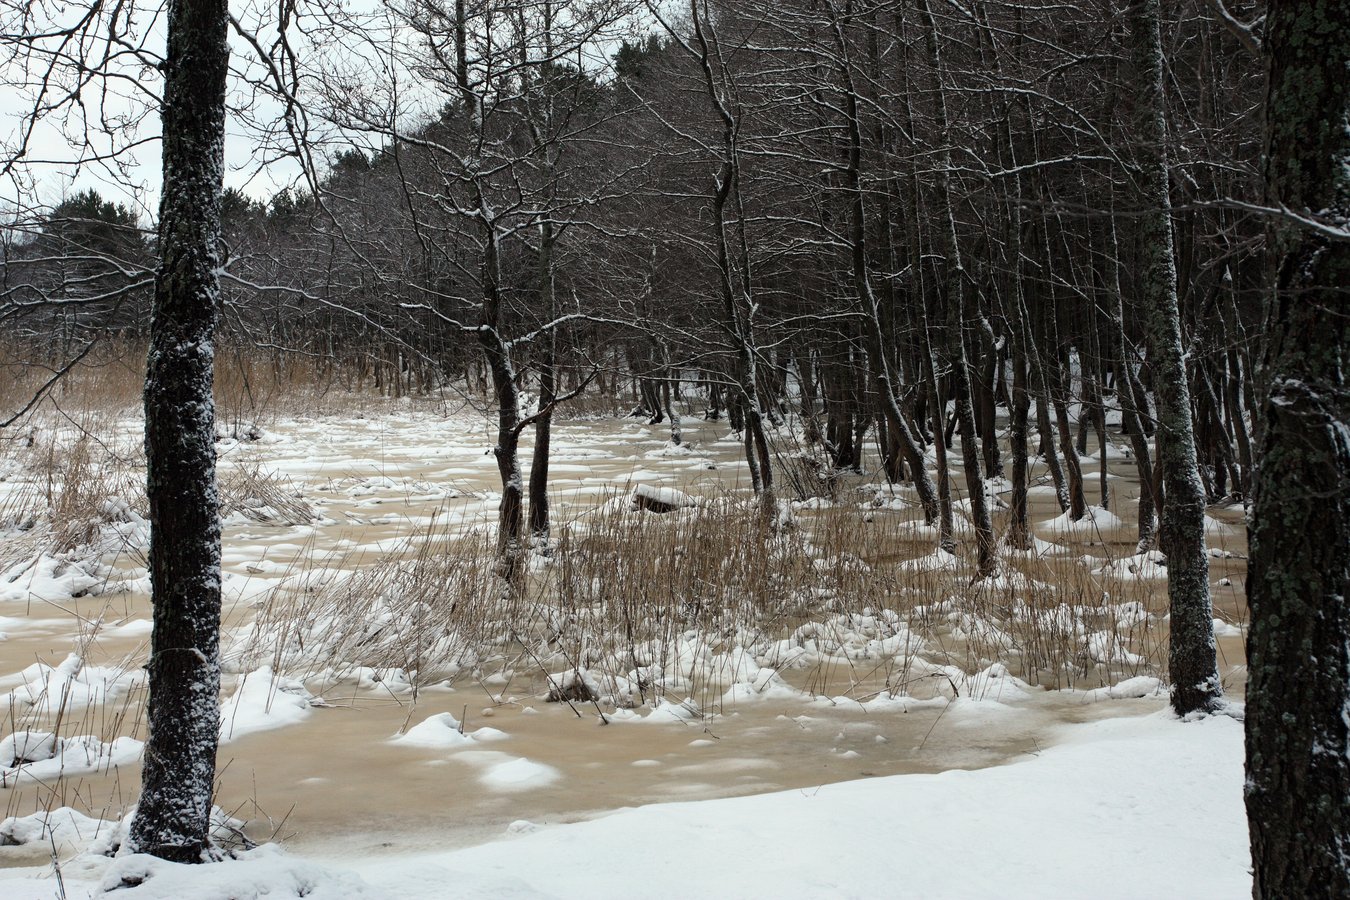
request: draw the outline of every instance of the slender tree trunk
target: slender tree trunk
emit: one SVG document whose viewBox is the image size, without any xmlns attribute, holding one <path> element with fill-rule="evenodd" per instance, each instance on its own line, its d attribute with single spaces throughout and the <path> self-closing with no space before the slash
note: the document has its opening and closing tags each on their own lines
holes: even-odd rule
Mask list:
<svg viewBox="0 0 1350 900">
<path fill-rule="evenodd" d="M 1052 303 L 1043 320 L 1048 334 L 1045 359 L 1053 365 L 1054 384 L 1047 384 L 1060 440 L 1059 447 L 1067 477 L 1065 487 L 1070 521 L 1079 521 L 1086 512 L 1087 503 L 1084 491 L 1081 465 L 1074 442 L 1067 406 L 1071 396 L 1073 378 L 1067 358 L 1067 352 L 1061 345 L 1058 325 L 1056 304 Z M 1045 258 L 1047 267 L 1053 264 L 1047 225 L 1045 232 Z"/>
<path fill-rule="evenodd" d="M 953 554 L 956 549 L 950 470 L 948 463 L 947 443 L 943 423 L 946 404 L 936 377 L 937 363 L 925 312 L 923 330 L 927 377 L 932 401 L 933 433 L 939 516 L 939 548 Z"/>
<path fill-rule="evenodd" d="M 1121 409 L 1122 427 L 1130 440 L 1140 487 L 1137 511 L 1137 552 L 1141 553 L 1154 549 L 1156 542 L 1157 512 L 1158 508 L 1156 484 L 1149 447 L 1140 419 L 1133 390 L 1135 379 L 1125 331 L 1124 303 L 1120 280 L 1119 248 L 1113 221 L 1112 226 L 1111 289 L 1115 296 L 1114 326 L 1118 365 L 1116 381 L 1116 396 Z"/>
<path fill-rule="evenodd" d="M 736 379 L 739 395 L 735 399 L 744 428 L 745 455 L 752 485 L 767 519 L 776 514 L 772 461 L 764 430 L 764 417 L 760 404 L 760 384 L 754 320 L 756 305 L 744 210 L 740 191 L 741 155 L 739 140 L 739 120 L 714 71 L 714 40 L 710 40 L 709 31 L 713 26 L 692 0 L 689 6 L 697 51 L 695 60 L 700 67 L 706 96 L 721 124 L 721 164 L 714 180 L 710 200 L 717 252 L 719 285 L 725 326 L 736 341 Z M 735 212 L 735 242 L 727 213 Z"/>
<path fill-rule="evenodd" d="M 213 344 L 219 297 L 220 238 L 228 15 L 225 0 L 171 0 L 168 13 L 168 46 L 162 114 L 163 181 L 159 227 L 160 266 L 157 275 L 144 397 L 147 482 L 151 528 L 150 570 L 153 618 L 149 673 L 148 737 L 139 805 L 131 827 L 130 843 L 137 850 L 177 862 L 201 862 L 209 848 L 209 823 L 219 732 L 221 577 L 221 542 L 214 449 Z"/>
<path fill-rule="evenodd" d="M 1093 430 L 1097 438 L 1099 471 L 1099 505 L 1104 509 L 1110 509 L 1111 505 L 1108 465 L 1108 437 L 1106 423 L 1105 390 L 1105 369 L 1101 363 L 1103 356 L 1099 334 L 1100 318 L 1094 306 L 1089 312 L 1089 332 L 1088 339 L 1091 365 L 1084 363 L 1083 368 L 1085 380 L 1090 377 L 1090 390 L 1085 390 L 1084 418 L 1090 417 Z"/>
<path fill-rule="evenodd" d="M 1064 397 L 1066 390 L 1064 384 L 1068 379 L 1062 371 L 1059 378 L 1059 388 L 1053 401 L 1056 423 L 1060 440 L 1059 449 L 1063 459 L 1065 471 L 1067 475 L 1066 486 L 1069 503 L 1068 513 L 1071 520 L 1076 521 L 1081 520 L 1086 512 L 1086 498 L 1084 493 L 1081 463 L 1074 445 L 1073 434 Z"/>
<path fill-rule="evenodd" d="M 809 348 L 793 346 L 793 359 L 798 378 L 800 398 L 800 413 L 803 424 L 804 439 L 809 446 L 819 443 L 821 439 L 819 423 L 816 411 L 817 403 L 815 368 L 812 352 Z"/>
<path fill-rule="evenodd" d="M 1240 475 L 1236 490 L 1244 498 L 1249 494 L 1251 474 L 1253 467 L 1252 448 L 1240 398 L 1240 387 L 1243 376 L 1236 349 L 1230 345 L 1226 355 L 1227 370 L 1224 385 L 1224 401 L 1226 413 L 1237 441 L 1239 470 Z"/>
<path fill-rule="evenodd" d="M 1129 11 L 1135 63 L 1140 85 L 1141 179 L 1149 206 L 1140 220 L 1143 255 L 1141 277 L 1146 325 L 1158 412 L 1158 453 L 1167 490 L 1160 532 L 1160 546 L 1167 558 L 1170 611 L 1170 674 L 1173 682 L 1172 706 L 1179 715 L 1214 710 L 1222 704 L 1222 690 L 1217 668 L 1204 532 L 1205 496 L 1199 474 L 1178 307 L 1176 269 L 1173 250 L 1169 178 L 1166 158 L 1163 95 L 1164 66 L 1160 27 L 1160 0 L 1139 0 Z"/>
<path fill-rule="evenodd" d="M 1270 226 L 1276 287 L 1268 317 L 1269 341 L 1262 372 L 1264 400 L 1250 538 L 1248 663 L 1250 667 L 1246 713 L 1247 793 L 1255 898 L 1342 898 L 1350 896 L 1350 593 L 1350 319 L 1345 289 L 1350 283 L 1350 243 L 1276 217 Z M 1270 63 L 1267 103 L 1267 205 L 1318 218 L 1343 230 L 1350 221 L 1350 81 L 1350 18 L 1340 0 L 1272 0 L 1264 34 Z"/>
<path fill-rule="evenodd" d="M 975 382 L 978 386 L 978 427 L 980 444 L 984 459 L 985 474 L 988 479 L 1001 479 L 1003 475 L 1003 463 L 997 436 L 996 421 L 999 381 L 1003 360 L 998 341 L 988 317 L 982 313 L 978 317 L 979 332 L 981 337 L 980 347 L 984 355 L 983 365 L 979 367 L 980 375 Z"/>
<path fill-rule="evenodd" d="M 665 341 L 660 341 L 659 346 L 663 376 L 662 383 L 662 401 L 669 424 L 670 443 L 675 447 L 683 444 L 682 424 L 678 406 L 680 399 L 680 372 L 671 365 L 669 346 Z"/>
<path fill-rule="evenodd" d="M 708 380 L 708 403 L 705 409 L 704 421 L 720 421 L 723 407 L 723 387 L 718 373 L 708 373 L 712 376 Z"/>
<path fill-rule="evenodd" d="M 896 439 L 911 470 L 914 485 L 927 522 L 931 523 L 938 512 L 938 499 L 924 463 L 922 451 L 914 440 L 899 404 L 882 323 L 882 314 L 867 265 L 866 212 L 860 176 L 862 137 L 858 94 L 848 53 L 849 44 L 834 6 L 830 3 L 827 7 L 837 53 L 837 65 L 843 88 L 845 124 L 849 141 L 845 181 L 849 202 L 849 242 L 854 292 L 862 312 L 866 336 L 867 359 L 871 379 L 876 389 L 888 430 Z"/>
<path fill-rule="evenodd" d="M 1030 402 L 1027 387 L 1027 379 L 1024 346 L 1019 338 L 1014 337 L 1012 361 L 1013 371 L 1010 417 L 1010 451 L 1012 458 L 1012 488 L 1010 504 L 1010 518 L 1006 539 L 1008 546 L 1016 550 L 1029 550 L 1032 545 L 1032 536 L 1028 516 L 1028 425 Z"/>
<path fill-rule="evenodd" d="M 535 540 L 547 544 L 550 531 L 550 506 L 548 491 L 551 442 L 552 407 L 557 397 L 556 350 L 557 341 L 556 329 L 550 329 L 548 333 L 540 338 L 542 343 L 539 364 L 539 416 L 534 425 L 535 441 L 531 463 L 529 483 L 529 513 L 530 533 Z M 541 226 L 539 264 L 541 307 L 550 318 L 556 316 L 554 289 L 553 256 L 554 232 L 552 222 L 546 221 Z"/>
</svg>

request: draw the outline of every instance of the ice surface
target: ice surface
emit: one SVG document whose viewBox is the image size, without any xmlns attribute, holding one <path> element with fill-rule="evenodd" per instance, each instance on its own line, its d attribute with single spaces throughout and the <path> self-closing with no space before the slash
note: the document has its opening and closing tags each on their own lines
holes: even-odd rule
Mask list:
<svg viewBox="0 0 1350 900">
<path fill-rule="evenodd" d="M 326 900 L 478 898 L 528 898 L 847 897 L 1002 898 L 1092 897 L 1096 898 L 1183 897 L 1200 900 L 1250 896 L 1247 826 L 1242 801 L 1242 725 L 1224 716 L 1184 724 L 1165 712 L 1133 718 L 1116 718 L 1062 729 L 1060 742 L 1016 764 L 980 770 L 878 778 L 742 798 L 643 806 L 586 822 L 536 829 L 517 822 L 499 840 L 451 852 L 363 859 L 294 857 L 268 845 L 217 865 L 179 866 L 140 856 L 86 859 L 65 868 L 67 895 L 85 897 L 130 875 L 144 882 L 118 894 L 136 900 L 308 897 Z M 0 895 L 10 900 L 45 900 L 52 895 L 52 881 L 14 872 L 0 879 Z M 538 764 L 519 759 L 494 762 L 484 776 L 512 786 L 538 777 Z M 668 852 L 638 853 L 643 845 Z"/>
</svg>

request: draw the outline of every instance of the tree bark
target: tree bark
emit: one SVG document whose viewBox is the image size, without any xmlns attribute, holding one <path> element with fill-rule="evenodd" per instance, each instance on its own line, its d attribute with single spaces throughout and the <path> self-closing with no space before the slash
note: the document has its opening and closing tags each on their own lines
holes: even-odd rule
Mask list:
<svg viewBox="0 0 1350 900">
<path fill-rule="evenodd" d="M 1160 531 L 1160 546 L 1167 559 L 1170 624 L 1169 664 L 1172 683 L 1172 708 L 1180 715 L 1216 710 L 1223 702 L 1217 667 L 1204 532 L 1205 496 L 1199 473 L 1177 298 L 1177 278 L 1173 247 L 1169 177 L 1167 168 L 1163 98 L 1164 63 L 1161 43 L 1160 0 L 1140 0 L 1129 11 L 1134 60 L 1141 87 L 1139 124 L 1141 180 L 1147 207 L 1140 220 L 1142 235 L 1141 277 L 1146 326 L 1158 415 L 1158 455 L 1166 492 Z"/>
<path fill-rule="evenodd" d="M 209 823 L 219 732 L 219 636 L 221 611 L 219 506 L 215 470 L 213 383 L 214 336 L 219 298 L 220 237 L 228 18 L 226 0 L 171 0 L 168 13 L 168 48 L 162 109 L 163 180 L 159 227 L 160 266 L 157 274 L 144 398 L 147 481 L 151 529 L 150 569 L 153 621 L 149 672 L 148 736 L 139 805 L 131 827 L 130 842 L 137 850 L 177 862 L 201 862 L 209 850 Z"/>
<path fill-rule="evenodd" d="M 1246 712 L 1247 778 L 1245 792 L 1251 838 L 1255 898 L 1329 898 L 1350 896 L 1350 583 L 1350 329 L 1345 291 L 1350 282 L 1350 243 L 1276 217 L 1270 230 L 1276 287 L 1268 319 L 1269 339 L 1262 372 L 1264 430 L 1256 457 L 1248 584 L 1251 619 L 1247 650 L 1250 675 Z M 1273 1 L 1268 8 L 1266 47 L 1270 63 L 1267 103 L 1267 205 L 1319 218 L 1343 229 L 1350 220 L 1350 85 L 1344 76 L 1350 64 L 1350 21 L 1340 0 Z"/>
<path fill-rule="evenodd" d="M 538 417 L 534 424 L 535 442 L 532 455 L 529 482 L 529 525 L 532 539 L 546 545 L 550 532 L 550 504 L 548 494 L 549 468 L 551 445 L 552 407 L 557 398 L 556 354 L 557 336 L 555 327 L 540 338 L 542 344 L 539 365 L 539 380 Z M 540 282 L 540 304 L 545 315 L 551 319 L 556 316 L 553 262 L 554 229 L 551 221 L 545 221 L 540 228 L 539 274 Z"/>
</svg>

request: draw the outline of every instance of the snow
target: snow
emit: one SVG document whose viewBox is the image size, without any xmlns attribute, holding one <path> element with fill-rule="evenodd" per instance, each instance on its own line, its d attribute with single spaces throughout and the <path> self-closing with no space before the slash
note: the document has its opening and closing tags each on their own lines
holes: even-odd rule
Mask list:
<svg viewBox="0 0 1350 900">
<path fill-rule="evenodd" d="M 1231 898 L 1250 896 L 1248 841 L 1242 798 L 1242 725 L 1222 716 L 1184 724 L 1163 711 L 1063 727 L 1056 743 L 1010 765 L 979 770 L 892 776 L 740 798 L 650 805 L 575 824 L 511 821 L 499 840 L 450 852 L 337 859 L 295 857 L 270 844 L 215 865 L 181 866 L 139 856 L 78 858 L 62 867 L 67 897 L 90 897 L 129 878 L 142 881 L 119 896 L 184 900 L 301 896 L 339 900 L 398 897 L 407 900 L 458 898 L 679 898 L 705 896 L 784 898 L 913 896 L 941 900 L 948 898 L 1146 897 Z M 0 879 L 0 895 L 14 900 L 52 897 L 54 882 L 31 871 Z M 508 786 L 539 777 L 538 764 L 519 759 L 492 764 L 484 775 Z"/>
<path fill-rule="evenodd" d="M 1152 676 L 1136 676 L 1112 686 L 1100 688 L 1084 692 L 1085 698 L 1093 701 L 1111 699 L 1136 698 L 1152 696 L 1163 696 L 1167 693 L 1162 680 Z"/>
<path fill-rule="evenodd" d="M 517 758 L 493 763 L 479 779 L 487 786 L 502 790 L 522 790 L 549 784 L 559 780 L 561 774 L 553 767 L 524 758 Z"/>
<path fill-rule="evenodd" d="M 31 559 L 14 564 L 0 573 L 0 601 L 15 601 L 52 600 L 76 597 L 95 592 L 106 583 L 106 574 L 97 571 L 97 563 L 88 560 L 68 559 L 43 553 Z"/>
<path fill-rule="evenodd" d="M 0 846 L 35 844 L 52 844 L 64 845 L 80 843 L 86 844 L 117 827 L 117 822 L 92 818 L 70 807 L 60 807 L 49 812 L 43 811 L 20 817 L 12 816 L 0 822 Z"/>
<path fill-rule="evenodd" d="M 60 737 L 49 732 L 19 731 L 0 740 L 0 789 L 23 784 L 46 783 L 58 778 L 85 775 L 139 763 L 143 746 L 142 742 L 129 737 L 119 737 L 108 743 L 92 735 Z"/>
<path fill-rule="evenodd" d="M 1142 553 L 1105 562 L 1095 572 L 1100 575 L 1114 577 L 1125 581 L 1138 580 L 1167 580 L 1166 556 L 1159 551 L 1151 550 Z"/>
<path fill-rule="evenodd" d="M 1076 521 L 1066 512 L 1044 523 L 1044 527 L 1059 535 L 1091 535 L 1097 532 L 1112 530 L 1123 527 L 1125 523 L 1111 511 L 1095 506 L 1089 506 L 1082 517 Z"/>
<path fill-rule="evenodd" d="M 293 724 L 307 718 L 312 710 L 312 697 L 300 681 L 273 674 L 270 667 L 263 667 L 255 671 L 239 676 L 235 692 L 221 704 L 221 743 L 237 739 L 249 734 Z"/>
<path fill-rule="evenodd" d="M 480 742 L 491 742 L 509 739 L 509 735 L 495 728 L 483 727 L 467 733 L 463 731 L 461 723 L 451 713 L 438 713 L 430 716 L 393 739 L 400 746 L 436 749 L 451 749 L 472 746 Z"/>
<path fill-rule="evenodd" d="M 442 652 L 459 638 L 438 633 L 416 661 L 368 652 L 397 637 L 393 604 L 372 603 L 358 619 L 370 629 L 329 659 L 323 630 L 350 608 L 323 608 L 274 653 L 245 615 L 229 636 L 229 650 L 261 646 L 269 652 L 230 654 L 222 721 L 224 741 L 327 716 L 309 690 L 337 698 L 330 683 L 345 678 L 359 702 L 413 702 L 462 669 L 490 688 L 492 703 L 542 701 L 549 686 L 581 682 L 615 724 L 599 741 L 661 734 L 724 772 L 733 762 L 776 766 L 772 748 L 756 761 L 726 760 L 710 732 L 753 708 L 794 711 L 846 707 L 874 722 L 884 716 L 937 715 L 979 744 L 991 722 L 1025 723 L 1035 755 L 1001 769 L 881 778 L 755 797 L 642 807 L 578 825 L 512 806 L 529 797 L 573 796 L 566 819 L 599 807 L 572 785 L 569 761 L 530 745 L 528 735 L 483 727 L 467 733 L 450 712 L 399 718 L 362 737 L 388 748 L 400 765 L 458 767 L 492 796 L 460 799 L 468 816 L 490 813 L 497 843 L 429 856 L 338 857 L 323 838 L 303 833 L 310 859 L 265 846 L 218 866 L 179 868 L 141 857 L 65 859 L 67 896 L 87 896 L 128 876 L 148 879 L 131 897 L 393 897 L 600 896 L 976 896 L 1104 896 L 1241 896 L 1249 892 L 1241 791 L 1240 730 L 1225 719 L 1183 726 L 1164 715 L 1072 726 L 1048 734 L 1036 709 L 1049 692 L 983 657 L 952 666 L 913 611 L 850 607 L 852 598 L 820 593 L 821 608 L 792 632 L 670 633 L 617 653 L 594 647 L 576 659 L 548 656 L 523 697 L 507 697 L 510 678 L 472 658 Z M 500 496 L 481 484 L 497 474 L 480 440 L 436 415 L 405 419 L 277 422 L 268 469 L 301 485 L 320 520 L 292 527 L 239 515 L 226 519 L 225 594 L 246 609 L 283 582 L 304 587 L 351 576 L 342 566 L 419 546 L 407 533 L 445 525 L 458 533 L 492 524 Z M 582 533 L 601 497 L 617 512 L 639 494 L 687 508 L 652 520 L 658 528 L 742 502 L 718 486 L 740 470 L 725 462 L 715 481 L 697 481 L 717 443 L 705 441 L 698 453 L 646 439 L 650 430 L 633 427 L 599 450 L 556 428 L 557 511 Z M 1089 606 L 1043 605 L 1032 596 L 1041 587 L 1013 566 L 950 600 L 938 593 L 921 598 L 936 625 L 987 647 L 1014 647 L 1028 623 L 1112 669 L 1110 679 L 1153 670 L 1117 635 L 1149 617 L 1139 602 L 1114 605 L 1093 593 Z M 101 668 L 74 654 L 0 677 L 4 700 L 36 717 L 44 711 L 130 704 L 144 677 L 144 646 Z M 79 737 L 20 733 L 9 748 L 38 759 L 4 771 L 29 783 L 138 761 L 142 746 L 131 738 Z M 85 560 L 32 557 L 0 578 L 0 598 L 59 600 L 109 591 L 106 568 Z M 907 538 L 936 540 L 937 528 L 917 522 L 911 486 L 871 486 L 872 503 L 835 503 L 837 515 L 893 524 Z M 1036 521 L 1037 537 L 1030 556 L 1075 556 L 1102 531 L 1131 530 L 1111 513 L 1093 508 L 1081 523 Z M 1147 709 L 1164 705 L 1166 687 L 1143 674 L 1097 690 L 1063 692 L 1055 702 Z M 614 761 L 664 781 L 660 797 L 708 796 L 713 779 L 641 745 L 643 758 Z M 933 678 L 916 697 L 890 678 L 880 692 L 814 682 L 815 669 L 871 673 L 891 666 L 913 678 Z M 1114 560 L 1083 556 L 1084 570 L 1140 584 L 1167 576 L 1156 553 Z M 142 643 L 151 622 L 99 601 L 99 637 Z M 961 571 L 961 558 L 939 551 L 874 569 L 927 572 L 935 586 Z M 56 811 L 50 817 L 64 852 L 107 824 Z M 50 897 L 55 883 L 5 872 L 0 897 Z M 11 832 L 38 846 L 46 842 L 42 814 L 0 822 L 0 843 Z M 852 554 L 810 550 L 810 564 L 827 573 L 870 570 Z M 829 730 L 823 743 L 803 750 L 830 761 L 859 755 Z M 49 620 L 3 617 L 0 629 L 26 641 Z M 143 567 L 129 559 L 116 574 L 129 589 L 144 594 Z M 1206 530 L 1216 538 L 1241 531 L 1211 518 Z M 914 749 L 892 735 L 890 748 L 900 757 Z M 793 506 L 803 512 L 833 505 L 820 499 Z M 326 570 L 313 563 L 326 548 L 334 554 Z M 363 525 L 390 525 L 388 532 L 362 533 Z M 970 525 L 960 516 L 954 526 L 963 540 Z M 1242 630 L 1215 620 L 1220 636 Z M 395 776 L 375 770 L 370 785 Z M 512 728 L 505 712 L 493 723 Z"/>
<path fill-rule="evenodd" d="M 473 744 L 473 739 L 462 732 L 460 723 L 451 713 L 439 713 L 428 717 L 418 724 L 410 728 L 403 734 L 393 739 L 402 746 L 438 748 L 448 748 Z"/>
<path fill-rule="evenodd" d="M 959 567 L 959 559 L 952 553 L 939 547 L 931 554 L 900 563 L 900 568 L 906 571 L 915 572 L 935 572 L 942 571 L 949 572 L 956 571 Z"/>
<path fill-rule="evenodd" d="M 644 483 L 636 486 L 633 493 L 634 503 L 639 502 L 639 498 L 657 506 L 675 509 L 691 508 L 699 505 L 699 500 L 685 493 L 675 489 L 666 487 L 658 487 Z M 653 473 L 642 473 L 649 475 Z"/>
<path fill-rule="evenodd" d="M 82 657 L 71 652 L 57 667 L 40 662 L 28 666 L 17 675 L 20 684 L 1 698 L 0 702 L 10 708 L 29 708 L 45 711 L 63 710 L 68 712 L 83 710 L 89 707 L 116 701 L 137 686 L 144 677 L 143 671 L 86 665 Z"/>
</svg>

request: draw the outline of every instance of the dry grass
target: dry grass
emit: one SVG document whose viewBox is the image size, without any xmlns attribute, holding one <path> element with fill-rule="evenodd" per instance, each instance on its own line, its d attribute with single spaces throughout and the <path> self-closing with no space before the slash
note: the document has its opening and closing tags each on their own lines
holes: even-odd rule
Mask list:
<svg viewBox="0 0 1350 900">
<path fill-rule="evenodd" d="M 408 542 L 410 550 L 369 560 L 344 555 L 302 559 L 282 583 L 268 594 L 233 650 L 227 650 L 230 666 L 244 672 L 263 666 L 329 683 L 360 676 L 362 670 L 405 672 L 414 688 L 458 673 L 470 646 L 491 644 L 502 637 L 488 612 L 497 611 L 501 585 L 491 567 L 477 564 L 490 550 L 486 541 L 473 538 L 449 539 L 435 527 L 428 534 Z"/>
<path fill-rule="evenodd" d="M 972 674 L 999 663 L 1029 683 L 1055 688 L 1103 685 L 1140 672 L 1165 674 L 1163 603 L 1159 583 L 1102 577 L 1070 556 L 1008 555 L 1000 580 L 972 583 L 967 559 L 942 568 L 914 564 L 931 554 L 935 538 L 903 512 L 839 501 L 842 484 L 821 474 L 799 447 L 782 444 L 780 480 L 796 495 L 837 500 L 799 516 L 799 528 L 771 531 L 752 507 L 729 495 L 695 510 L 663 515 L 637 513 L 615 500 L 560 528 L 549 558 L 533 557 L 528 576 L 513 586 L 497 580 L 488 536 L 462 536 L 443 526 L 409 538 L 406 549 L 379 559 L 311 558 L 299 566 L 257 613 L 254 641 L 240 665 L 270 663 L 273 667 L 342 681 L 360 669 L 400 671 L 412 690 L 450 677 L 498 678 L 584 668 L 606 676 L 614 699 L 691 690 L 713 698 L 728 673 L 686 664 L 685 655 L 707 660 L 739 649 L 779 666 L 784 644 L 811 649 L 805 669 L 787 673 L 800 688 L 817 693 L 872 691 L 908 682 L 913 660 Z M 0 562 L 6 569 L 42 553 L 100 557 L 115 549 L 143 565 L 144 542 L 126 538 L 145 513 L 139 440 L 118 430 L 114 403 L 134 380 L 124 358 L 99 363 L 123 375 L 101 379 L 93 410 L 74 416 L 54 403 L 6 442 L 0 462 L 8 482 L 0 492 L 0 525 L 8 532 Z M 300 486 L 269 470 L 260 454 L 242 452 L 221 470 L 222 513 L 269 525 L 307 525 L 319 518 Z M 221 365 L 220 391 L 258 403 L 277 403 L 283 386 L 308 392 L 299 366 L 281 368 L 237 354 L 236 364 Z M 866 648 L 904 624 L 924 652 L 886 654 Z M 259 398 L 260 382 L 278 392 Z"/>
<path fill-rule="evenodd" d="M 232 465 L 221 472 L 219 486 L 221 516 L 229 516 L 236 513 L 256 523 L 283 526 L 309 525 L 319 518 L 315 509 L 305 498 L 303 489 L 287 477 L 267 469 L 263 461 L 257 457 L 235 459 Z"/>
<path fill-rule="evenodd" d="M 703 711 L 717 710 L 728 687 L 760 665 L 773 666 L 790 684 L 807 693 L 863 699 L 880 693 L 981 692 L 988 682 L 970 676 L 998 665 L 1031 684 L 1052 688 L 1105 686 L 1137 674 L 1165 675 L 1165 609 L 1156 584 L 1102 578 L 1069 557 L 1013 556 L 997 581 L 972 583 L 966 560 L 940 572 L 912 564 L 931 550 L 931 540 L 901 515 L 868 515 L 844 505 L 810 514 L 786 531 L 771 531 L 753 506 L 727 496 L 698 509 L 662 515 L 634 511 L 619 499 L 562 528 L 549 557 L 533 556 L 527 577 L 511 586 L 496 576 L 490 535 L 457 536 L 442 527 L 411 539 L 406 549 L 375 560 L 332 558 L 304 565 L 267 598 L 239 642 L 234 665 L 245 670 L 264 664 L 328 684 L 376 677 L 416 692 L 444 681 L 478 680 L 495 698 L 506 685 L 611 707 L 689 701 Z"/>
<path fill-rule="evenodd" d="M 214 385 L 218 433 L 241 440 L 251 440 L 279 417 L 324 414 L 366 414 L 386 410 L 393 401 L 368 383 L 363 384 L 330 365 L 318 365 L 312 356 L 301 354 L 267 354 L 223 340 L 217 348 Z M 139 340 L 105 339 L 53 384 L 47 384 L 67 363 L 71 355 L 0 340 L 0 419 L 6 419 L 24 409 L 45 389 L 41 400 L 29 411 L 29 415 L 56 410 L 93 411 L 116 415 L 134 415 L 140 411 L 147 344 Z M 453 391 L 407 398 L 407 402 L 445 406 L 460 403 Z M 9 427 L 25 429 L 27 416 Z"/>
</svg>

